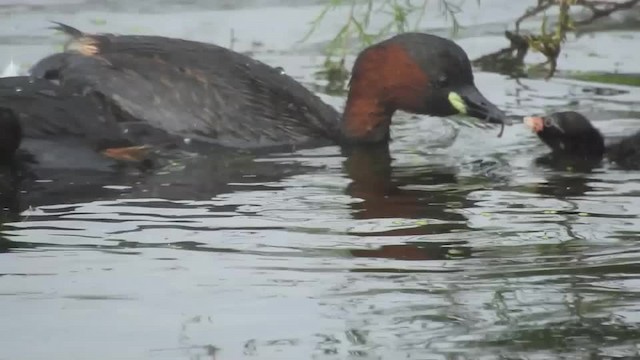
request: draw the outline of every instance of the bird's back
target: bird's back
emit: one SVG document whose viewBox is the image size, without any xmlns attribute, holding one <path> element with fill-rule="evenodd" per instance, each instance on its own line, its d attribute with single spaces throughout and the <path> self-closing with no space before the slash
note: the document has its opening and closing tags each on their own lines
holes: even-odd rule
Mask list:
<svg viewBox="0 0 640 360">
<path fill-rule="evenodd" d="M 607 150 L 607 155 L 609 159 L 625 169 L 640 169 L 640 131 L 632 135 L 624 138 L 620 141 L 609 146 Z"/>
<path fill-rule="evenodd" d="M 46 57 L 32 68 L 32 75 L 56 81 L 78 93 L 95 93 L 101 95 L 116 108 L 132 118 L 140 120 L 171 134 L 235 148 L 257 148 L 299 144 L 335 138 L 338 131 L 339 114 L 301 84 L 279 70 L 244 55 L 216 45 L 155 36 L 86 35 L 66 29 L 73 37 L 67 52 Z"/>
</svg>

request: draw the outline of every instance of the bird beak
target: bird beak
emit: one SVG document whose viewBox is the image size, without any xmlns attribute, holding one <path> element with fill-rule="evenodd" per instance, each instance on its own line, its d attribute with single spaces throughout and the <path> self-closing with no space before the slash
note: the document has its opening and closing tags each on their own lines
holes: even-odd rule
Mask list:
<svg viewBox="0 0 640 360">
<path fill-rule="evenodd" d="M 453 108 L 457 110 L 461 114 L 470 116 L 490 123 L 508 125 L 513 123 L 507 118 L 506 114 L 495 105 L 485 98 L 475 86 L 466 86 L 458 90 L 450 92 L 448 96 L 448 99 Z"/>
<path fill-rule="evenodd" d="M 532 132 L 536 133 L 540 133 L 544 128 L 544 119 L 541 117 L 530 116 L 532 117 L 525 117 L 523 122 L 525 126 L 529 128 Z"/>
</svg>

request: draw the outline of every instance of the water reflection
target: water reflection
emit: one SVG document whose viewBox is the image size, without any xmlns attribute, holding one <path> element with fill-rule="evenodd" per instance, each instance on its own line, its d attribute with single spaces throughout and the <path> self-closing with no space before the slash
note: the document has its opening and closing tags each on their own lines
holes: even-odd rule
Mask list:
<svg viewBox="0 0 640 360">
<path fill-rule="evenodd" d="M 149 171 L 141 171 L 134 167 L 95 169 L 67 169 L 63 167 L 52 168 L 35 166 L 16 169 L 4 167 L 0 169 L 0 195 L 6 213 L 5 218 L 14 221 L 20 218 L 19 214 L 30 207 L 56 204 L 75 203 L 123 198 L 157 198 L 171 200 L 183 199 L 198 200 L 208 200 L 219 194 L 231 191 L 239 184 L 244 183 L 243 189 L 257 190 L 263 185 L 251 185 L 275 182 L 287 176 L 304 172 L 306 167 L 300 164 L 276 164 L 255 162 L 253 155 L 239 155 L 233 152 L 211 156 L 197 155 L 173 160 L 165 166 Z"/>
<path fill-rule="evenodd" d="M 422 167 L 412 168 L 410 172 L 394 173 L 391 164 L 391 158 L 388 147 L 376 147 L 349 149 L 345 163 L 345 172 L 353 182 L 345 190 L 350 196 L 362 199 L 362 202 L 352 205 L 353 215 L 355 219 L 397 218 L 422 219 L 437 218 L 444 215 L 446 221 L 463 221 L 463 217 L 456 214 L 446 214 L 446 209 L 450 202 L 464 201 L 464 194 L 453 195 L 447 189 L 453 190 L 458 185 L 454 168 L 440 168 Z M 413 184 L 418 184 L 422 187 L 432 191 L 404 187 Z"/>
<path fill-rule="evenodd" d="M 352 235 L 364 236 L 413 237 L 429 234 L 443 234 L 468 230 L 464 216 L 448 211 L 453 207 L 468 205 L 465 192 L 456 191 L 457 180 L 454 168 L 417 167 L 410 171 L 394 172 L 388 147 L 367 147 L 345 149 L 346 159 L 344 163 L 345 172 L 351 180 L 345 191 L 351 197 L 362 200 L 351 204 L 351 214 L 354 219 L 381 219 L 385 218 L 420 219 L 416 224 L 388 230 L 360 232 L 351 232 Z M 355 257 L 386 258 L 401 260 L 432 260 L 443 259 L 454 256 L 470 256 L 470 247 L 451 247 L 454 243 L 438 243 L 414 241 L 410 243 L 385 245 L 371 249 L 351 249 L 350 254 Z M 420 188 L 410 188 L 411 184 L 420 184 Z"/>
</svg>

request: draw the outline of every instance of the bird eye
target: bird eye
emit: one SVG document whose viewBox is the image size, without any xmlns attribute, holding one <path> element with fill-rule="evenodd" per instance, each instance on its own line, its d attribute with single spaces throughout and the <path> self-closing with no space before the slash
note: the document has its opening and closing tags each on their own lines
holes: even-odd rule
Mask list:
<svg viewBox="0 0 640 360">
<path fill-rule="evenodd" d="M 559 123 L 556 118 L 550 117 L 545 117 L 544 120 L 544 128 L 552 128 L 561 133 L 564 134 L 566 131 Z"/>
<path fill-rule="evenodd" d="M 445 88 L 443 87 L 447 87 L 448 83 L 448 79 L 446 75 L 440 75 L 442 76 L 438 77 L 437 82 L 438 87 Z"/>
<path fill-rule="evenodd" d="M 554 126 L 554 123 L 552 119 L 550 118 L 544 118 L 544 126 L 546 127 L 550 127 Z"/>
</svg>

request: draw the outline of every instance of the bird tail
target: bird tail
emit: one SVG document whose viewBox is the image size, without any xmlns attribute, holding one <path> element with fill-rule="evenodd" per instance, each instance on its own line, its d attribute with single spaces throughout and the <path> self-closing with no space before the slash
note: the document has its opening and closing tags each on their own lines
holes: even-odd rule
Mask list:
<svg viewBox="0 0 640 360">
<path fill-rule="evenodd" d="M 83 37 L 85 35 L 83 32 L 76 28 L 70 26 L 63 23 L 52 21 L 52 23 L 56 25 L 55 26 L 51 26 L 50 29 L 56 30 L 61 32 L 75 39 Z"/>
<path fill-rule="evenodd" d="M 69 39 L 64 46 L 65 51 L 69 51 L 69 50 L 78 52 L 86 56 L 90 56 L 95 55 L 100 52 L 99 41 L 96 37 L 85 33 L 75 28 L 65 24 L 57 22 L 52 22 L 56 25 L 51 27 L 52 29 L 57 30 L 68 36 Z"/>
</svg>

